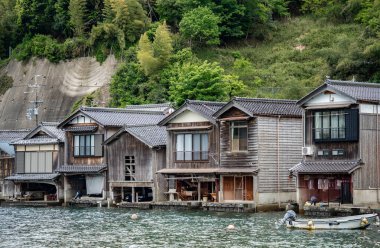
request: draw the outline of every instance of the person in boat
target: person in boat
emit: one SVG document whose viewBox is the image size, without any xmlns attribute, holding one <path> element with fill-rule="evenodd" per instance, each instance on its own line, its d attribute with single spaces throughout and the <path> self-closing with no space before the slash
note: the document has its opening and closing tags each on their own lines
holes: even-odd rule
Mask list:
<svg viewBox="0 0 380 248">
<path fill-rule="evenodd" d="M 80 190 L 78 190 L 74 198 L 75 199 L 81 199 L 81 197 L 82 195 Z"/>
<path fill-rule="evenodd" d="M 288 210 L 281 221 L 280 220 L 280 224 L 284 224 L 285 222 L 289 220 L 290 225 L 291 223 L 291 222 L 296 220 L 296 213 L 292 210 Z"/>
<path fill-rule="evenodd" d="M 314 205 L 315 206 L 317 202 L 317 197 L 314 195 L 312 195 L 310 199 L 311 205 Z"/>
</svg>

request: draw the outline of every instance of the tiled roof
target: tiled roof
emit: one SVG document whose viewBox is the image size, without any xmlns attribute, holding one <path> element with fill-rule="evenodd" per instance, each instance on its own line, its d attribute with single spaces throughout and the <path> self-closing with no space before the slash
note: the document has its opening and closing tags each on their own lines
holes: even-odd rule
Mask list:
<svg viewBox="0 0 380 248">
<path fill-rule="evenodd" d="M 290 173 L 312 174 L 335 174 L 340 173 L 349 174 L 361 166 L 361 160 L 347 161 L 331 160 L 333 161 L 305 161 L 298 164 L 289 169 Z"/>
<path fill-rule="evenodd" d="M 169 103 L 163 103 L 161 104 L 152 104 L 134 105 L 129 105 L 125 107 L 125 109 L 132 110 L 142 110 L 142 111 L 146 110 L 160 112 L 164 112 L 172 108 L 171 104 Z"/>
<path fill-rule="evenodd" d="M 71 126 L 63 130 L 66 130 L 64 131 L 77 132 L 92 132 L 96 131 L 98 127 L 93 125 L 84 125 L 80 126 Z"/>
<path fill-rule="evenodd" d="M 155 125 L 151 126 L 136 126 L 134 127 L 130 126 L 126 128 L 126 131 L 149 146 L 150 147 L 165 146 L 167 141 L 167 137 L 166 128 Z"/>
<path fill-rule="evenodd" d="M 178 109 L 172 113 L 160 122 L 159 125 L 164 125 L 186 110 L 194 111 L 210 121 L 210 122 L 215 123 L 215 119 L 213 116 L 213 114 L 223 107 L 226 103 L 224 102 L 201 101 L 197 100 L 186 100 L 186 102 Z"/>
<path fill-rule="evenodd" d="M 219 174 L 238 173 L 257 173 L 259 169 L 255 168 L 245 167 L 244 168 L 238 167 L 233 168 L 229 167 L 230 168 L 224 167 L 226 168 L 190 168 L 192 169 L 186 168 L 165 168 L 158 171 L 157 172 L 157 173 L 166 174 Z"/>
<path fill-rule="evenodd" d="M 79 112 L 84 114 L 98 123 L 103 126 L 121 127 L 125 124 L 131 125 L 135 125 L 156 124 L 162 120 L 166 115 L 162 112 L 144 110 L 123 109 L 119 108 L 105 108 L 85 107 L 81 107 L 80 109 L 64 121 L 58 126 L 62 127 L 67 123 Z"/>
<path fill-rule="evenodd" d="M 376 83 L 358 82 L 348 81 L 332 80 L 328 79 L 325 83 L 331 87 L 357 100 L 366 101 L 376 101 L 376 102 L 380 101 L 380 84 Z"/>
<path fill-rule="evenodd" d="M 22 139 L 20 139 L 12 143 L 12 144 L 21 145 L 42 144 L 53 144 L 63 142 L 65 141 L 65 136 L 63 131 L 57 128 L 58 123 L 54 122 L 41 122 L 38 126 L 31 131 Z M 40 133 L 38 132 L 42 132 L 47 135 L 45 135 L 41 136 L 36 134 Z"/>
<path fill-rule="evenodd" d="M 164 127 L 159 126 L 155 125 L 142 125 L 140 126 L 125 126 L 119 130 L 113 135 L 111 137 L 104 141 L 105 146 L 106 145 L 119 138 L 123 133 L 127 132 L 145 144 L 152 148 L 152 147 L 165 146 L 167 141 L 166 136 L 166 128 Z"/>
<path fill-rule="evenodd" d="M 98 173 L 106 169 L 107 169 L 107 165 L 103 164 L 97 165 L 87 165 L 83 164 L 85 165 L 64 165 L 57 169 L 56 168 L 56 172 L 67 173 Z"/>
<path fill-rule="evenodd" d="M 9 143 L 18 139 L 20 139 L 26 136 L 30 131 L 31 130 L 0 130 L 0 142 Z"/>
<path fill-rule="evenodd" d="M 52 180 L 60 176 L 59 174 L 55 173 L 50 173 L 48 174 L 16 174 L 5 178 L 5 180 L 20 181 L 39 181 L 48 180 Z"/>
<path fill-rule="evenodd" d="M 243 108 L 253 115 L 270 115 L 293 116 L 297 116 L 302 117 L 302 109 L 298 106 L 296 104 L 297 101 L 293 100 L 271 99 L 249 98 L 235 97 L 232 101 L 239 106 Z"/>
<path fill-rule="evenodd" d="M 24 145 L 41 144 L 56 144 L 62 142 L 58 139 L 50 138 L 34 138 L 30 139 L 21 139 L 12 143 L 14 145 Z"/>
</svg>

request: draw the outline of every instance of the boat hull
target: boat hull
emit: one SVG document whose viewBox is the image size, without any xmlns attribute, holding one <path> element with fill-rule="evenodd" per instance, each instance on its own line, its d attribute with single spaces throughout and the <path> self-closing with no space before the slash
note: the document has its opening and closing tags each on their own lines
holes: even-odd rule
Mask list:
<svg viewBox="0 0 380 248">
<path fill-rule="evenodd" d="M 365 214 L 363 215 L 349 216 L 337 218 L 319 219 L 300 219 L 293 221 L 289 220 L 285 222 L 288 228 L 304 229 L 312 230 L 319 229 L 363 229 L 367 228 L 370 224 L 376 218 L 377 214 Z"/>
</svg>

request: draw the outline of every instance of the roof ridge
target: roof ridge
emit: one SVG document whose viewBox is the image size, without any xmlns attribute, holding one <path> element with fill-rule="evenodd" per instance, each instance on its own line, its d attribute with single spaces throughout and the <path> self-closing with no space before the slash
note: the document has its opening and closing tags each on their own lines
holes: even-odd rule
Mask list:
<svg viewBox="0 0 380 248">
<path fill-rule="evenodd" d="M 212 101 L 198 100 L 193 100 L 187 99 L 186 102 L 189 103 L 197 103 L 202 104 L 206 103 L 215 104 L 226 104 L 227 102 Z"/>
<path fill-rule="evenodd" d="M 348 85 L 363 86 L 376 87 L 380 87 L 380 83 L 362 82 L 356 81 L 352 81 L 336 80 L 328 79 L 324 82 L 327 84 L 331 85 L 338 84 L 342 85 L 346 84 Z"/>
<path fill-rule="evenodd" d="M 152 107 L 157 106 L 165 106 L 170 107 L 171 105 L 171 103 L 158 103 L 154 104 L 136 104 L 126 105 L 125 109 L 126 108 L 133 107 L 147 107 L 154 106 Z"/>
<path fill-rule="evenodd" d="M 255 101 L 267 102 L 278 103 L 296 103 L 297 101 L 298 100 L 286 99 L 278 99 L 262 98 L 256 98 L 240 97 L 234 97 L 233 100 L 238 100 Z"/>
<path fill-rule="evenodd" d="M 135 109 L 117 108 L 113 108 L 95 107 L 91 107 L 81 106 L 80 110 L 83 111 L 109 112 L 133 113 L 137 113 L 152 114 L 157 114 L 164 115 L 163 111 L 144 110 L 140 109 Z"/>
</svg>

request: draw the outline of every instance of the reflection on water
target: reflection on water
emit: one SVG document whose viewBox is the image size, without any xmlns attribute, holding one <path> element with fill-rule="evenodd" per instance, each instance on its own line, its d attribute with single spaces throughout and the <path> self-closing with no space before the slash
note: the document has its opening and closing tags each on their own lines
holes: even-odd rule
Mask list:
<svg viewBox="0 0 380 248">
<path fill-rule="evenodd" d="M 183 212 L 177 211 L 143 211 L 119 209 L 91 208 L 82 209 L 66 208 L 0 208 L 0 247 L 307 247 L 380 247 L 380 228 L 371 225 L 368 230 L 322 231 L 289 230 L 284 227 L 276 229 L 276 222 L 282 217 L 284 213 L 258 213 L 254 214 L 234 213 Z M 138 220 L 130 220 L 131 213 L 136 213 L 140 216 Z M 228 224 L 235 224 L 236 230 L 227 230 Z"/>
</svg>

